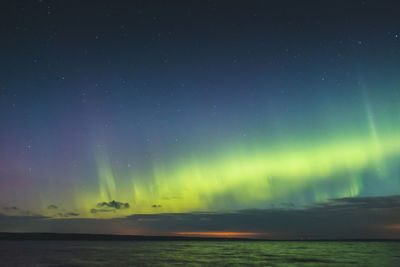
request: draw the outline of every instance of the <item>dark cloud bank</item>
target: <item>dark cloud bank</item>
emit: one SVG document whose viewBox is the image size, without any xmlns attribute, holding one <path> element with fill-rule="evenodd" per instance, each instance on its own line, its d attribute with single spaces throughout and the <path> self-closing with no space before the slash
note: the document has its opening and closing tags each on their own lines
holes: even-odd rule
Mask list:
<svg viewBox="0 0 400 267">
<path fill-rule="evenodd" d="M 90 212 L 96 214 L 94 213 L 110 212 L 114 212 L 118 210 L 124 209 L 128 209 L 130 207 L 129 203 L 118 202 L 118 201 L 113 200 L 109 202 L 101 202 L 96 205 L 96 208 L 91 209 Z"/>
<path fill-rule="evenodd" d="M 311 206 L 301 209 L 288 208 L 284 209 L 252 209 L 233 212 L 209 213 L 196 212 L 192 213 L 146 214 L 135 214 L 125 218 L 111 219 L 82 219 L 78 218 L 66 220 L 61 219 L 55 220 L 41 216 L 17 216 L 4 214 L 0 215 L 0 231 L 67 232 L 137 234 L 172 234 L 178 232 L 207 231 L 235 231 L 265 233 L 261 237 L 276 239 L 298 239 L 302 238 L 323 239 L 364 238 L 385 238 L 396 239 L 400 238 L 400 196 L 346 198 L 334 199 L 328 202 Z M 100 208 L 105 207 L 112 209 L 126 208 L 125 203 L 115 202 L 109 202 L 99 203 Z"/>
</svg>

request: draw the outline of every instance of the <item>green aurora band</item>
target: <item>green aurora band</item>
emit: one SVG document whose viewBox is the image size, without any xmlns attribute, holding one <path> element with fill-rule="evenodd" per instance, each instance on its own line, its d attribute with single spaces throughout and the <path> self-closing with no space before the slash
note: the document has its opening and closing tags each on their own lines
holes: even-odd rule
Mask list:
<svg viewBox="0 0 400 267">
<path fill-rule="evenodd" d="M 363 186 L 362 172 L 372 169 L 381 180 L 386 178 L 386 159 L 392 158 L 400 154 L 400 138 L 391 136 L 381 138 L 360 139 L 320 146 L 299 148 L 288 150 L 260 149 L 251 153 L 247 151 L 237 151 L 222 158 L 199 159 L 191 158 L 172 164 L 155 163 L 152 173 L 131 173 L 130 184 L 126 182 L 126 177 L 120 180 L 105 157 L 98 157 L 99 190 L 97 194 L 86 194 L 79 192 L 78 202 L 88 204 L 79 210 L 84 216 L 97 216 L 111 217 L 137 213 L 181 212 L 202 211 L 214 211 L 225 210 L 233 207 L 238 208 L 266 207 L 267 203 L 279 200 L 284 201 L 311 187 L 314 193 L 314 201 L 323 201 L 330 198 L 341 197 L 357 196 Z M 122 210 L 117 213 L 98 214 L 94 215 L 88 212 L 94 203 L 98 203 L 106 199 L 110 201 L 116 199 L 122 199 L 131 203 L 131 209 Z M 340 180 L 340 186 L 333 188 L 325 185 L 334 180 Z M 296 202 L 307 203 L 307 199 L 297 199 Z"/>
<path fill-rule="evenodd" d="M 336 131 L 327 130 L 325 135 L 321 134 L 321 127 L 314 129 L 308 129 L 301 135 L 298 130 L 291 134 L 279 134 L 276 139 L 269 136 L 262 141 L 233 142 L 229 139 L 224 146 L 220 145 L 211 150 L 203 149 L 194 149 L 195 153 L 182 153 L 181 158 L 175 154 L 168 157 L 152 158 L 152 167 L 122 169 L 115 166 L 106 150 L 96 150 L 97 178 L 97 186 L 93 188 L 93 184 L 75 186 L 72 205 L 63 207 L 79 212 L 81 217 L 109 218 L 137 214 L 195 212 L 215 212 L 254 208 L 269 208 L 281 205 L 292 208 L 300 208 L 306 205 L 325 201 L 334 198 L 359 196 L 363 191 L 366 177 L 373 178 L 375 184 L 389 184 L 400 157 L 400 138 L 396 116 L 374 116 L 370 105 L 364 105 L 364 118 L 351 127 L 349 122 L 342 121 Z M 89 212 L 99 203 L 112 200 L 130 203 L 128 208 L 96 213 Z M 46 208 L 49 202 L 43 202 L 41 213 L 54 217 Z"/>
</svg>

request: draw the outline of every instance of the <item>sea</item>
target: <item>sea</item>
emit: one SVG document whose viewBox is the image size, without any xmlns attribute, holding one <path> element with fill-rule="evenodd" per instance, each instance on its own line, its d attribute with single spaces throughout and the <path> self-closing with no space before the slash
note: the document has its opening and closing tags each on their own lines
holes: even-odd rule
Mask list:
<svg viewBox="0 0 400 267">
<path fill-rule="evenodd" d="M 245 265 L 264 266 L 400 266 L 400 242 L 306 242 L 286 241 L 282 242 L 274 241 L 179 241 L 0 241 L 0 266 L 7 266 L 241 266 Z"/>
</svg>

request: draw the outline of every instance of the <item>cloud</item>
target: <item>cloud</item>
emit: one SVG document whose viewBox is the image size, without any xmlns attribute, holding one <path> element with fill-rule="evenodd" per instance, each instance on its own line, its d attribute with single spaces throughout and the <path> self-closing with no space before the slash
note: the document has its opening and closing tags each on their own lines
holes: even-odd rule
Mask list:
<svg viewBox="0 0 400 267">
<path fill-rule="evenodd" d="M 346 198 L 332 199 L 325 204 L 315 206 L 317 207 L 321 206 L 325 208 L 340 209 L 340 208 L 345 209 L 379 209 L 396 208 L 400 208 L 400 195 L 395 195 L 391 196 L 367 197 Z"/>
<path fill-rule="evenodd" d="M 28 210 L 21 209 L 15 206 L 4 206 L 2 207 L 3 213 L 4 215 L 15 216 L 27 216 L 25 217 L 32 216 L 41 216 L 41 215 L 34 212 L 32 212 Z"/>
<path fill-rule="evenodd" d="M 97 207 L 100 208 L 106 207 L 110 208 L 119 209 L 124 209 L 129 208 L 129 203 L 124 203 L 112 200 L 113 201 L 107 202 L 102 202 L 97 204 Z"/>
<path fill-rule="evenodd" d="M 94 214 L 96 213 L 109 212 L 114 212 L 118 210 L 127 209 L 131 208 L 130 207 L 129 203 L 118 202 L 118 201 L 113 200 L 109 202 L 101 202 L 96 205 L 96 208 L 93 208 L 89 211 Z"/>
<path fill-rule="evenodd" d="M 71 217 L 75 217 L 80 215 L 79 213 L 71 212 L 67 212 L 65 213 L 58 213 L 57 215 L 60 217 L 65 217 L 63 218 Z"/>
<path fill-rule="evenodd" d="M 94 214 L 100 212 L 100 213 L 103 212 L 115 212 L 115 209 L 97 209 L 93 208 L 89 211 Z"/>
<path fill-rule="evenodd" d="M 17 207 L 13 206 L 11 207 L 3 206 L 3 210 L 6 211 L 16 211 L 19 209 Z"/>
<path fill-rule="evenodd" d="M 66 211 L 66 209 L 61 206 L 53 205 L 55 204 L 51 204 L 47 206 L 47 209 L 54 212 L 51 216 L 52 217 L 62 217 L 60 218 L 76 217 L 80 215 L 81 214 L 74 212 L 70 211 Z"/>
</svg>

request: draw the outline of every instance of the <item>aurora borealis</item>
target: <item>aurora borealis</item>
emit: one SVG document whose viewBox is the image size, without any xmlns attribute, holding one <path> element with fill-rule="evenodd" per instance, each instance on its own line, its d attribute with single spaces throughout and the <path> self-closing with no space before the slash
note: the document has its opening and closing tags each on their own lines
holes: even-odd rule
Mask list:
<svg viewBox="0 0 400 267">
<path fill-rule="evenodd" d="M 155 234 L 193 233 L 197 235 L 262 235 L 280 238 L 307 236 L 335 238 L 353 234 L 357 237 L 400 238 L 399 223 L 400 159 L 400 22 L 397 17 L 400 5 L 394 1 L 250 1 L 189 1 L 184 3 L 149 1 L 109 1 L 84 2 L 44 0 L 8 3 L 2 11 L 1 28 L 0 121 L 0 231 L 92 232 L 101 233 Z M 348 229 L 334 227 L 340 223 L 322 219 L 327 232 L 307 225 L 320 222 L 319 214 L 348 221 Z M 357 209 L 352 215 L 347 209 L 338 210 L 336 205 Z M 92 229 L 88 226 L 93 220 L 99 223 Z M 282 229 L 289 219 L 294 224 Z M 370 224 L 359 223 L 369 217 Z"/>
</svg>

